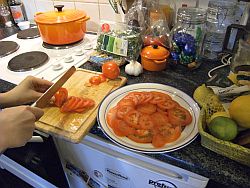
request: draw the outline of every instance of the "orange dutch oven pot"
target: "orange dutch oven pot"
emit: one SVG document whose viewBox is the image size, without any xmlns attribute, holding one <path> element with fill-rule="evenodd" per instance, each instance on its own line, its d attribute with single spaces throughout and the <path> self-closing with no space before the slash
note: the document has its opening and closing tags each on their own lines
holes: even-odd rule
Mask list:
<svg viewBox="0 0 250 188">
<path fill-rule="evenodd" d="M 43 41 L 49 44 L 55 45 L 59 45 L 70 44 L 81 40 L 84 38 L 86 30 L 86 21 L 90 19 L 90 17 L 85 15 L 87 14 L 83 11 L 77 10 L 62 10 L 64 6 L 65 5 L 57 5 L 54 7 L 58 10 L 56 11 L 44 12 L 36 13 L 35 18 L 35 23 L 36 21 L 41 36 Z"/>
<path fill-rule="evenodd" d="M 160 71 L 165 69 L 167 65 L 168 58 L 170 54 L 170 52 L 166 49 L 163 47 L 156 45 L 150 45 L 152 46 L 147 46 L 141 50 L 141 61 L 142 65 L 145 70 L 154 71 Z"/>
</svg>

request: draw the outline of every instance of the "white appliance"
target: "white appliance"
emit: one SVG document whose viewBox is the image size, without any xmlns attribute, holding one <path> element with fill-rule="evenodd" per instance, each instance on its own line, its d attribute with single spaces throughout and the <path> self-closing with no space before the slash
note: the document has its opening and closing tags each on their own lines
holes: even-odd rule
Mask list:
<svg viewBox="0 0 250 188">
<path fill-rule="evenodd" d="M 89 58 L 89 56 L 93 50 L 93 45 L 94 47 L 97 35 L 86 34 L 82 42 L 72 47 L 68 47 L 65 49 L 50 49 L 43 47 L 43 42 L 41 37 L 30 39 L 21 39 L 17 38 L 17 34 L 16 34 L 1 40 L 4 41 L 11 41 L 15 42 L 20 46 L 18 50 L 4 57 L 0 57 L 1 64 L 0 75 L 0 79 L 16 84 L 19 84 L 25 77 L 29 75 L 37 77 L 46 79 L 50 81 L 54 81 L 69 68 L 74 65 L 74 66 L 78 67 L 85 63 Z M 21 72 L 14 72 L 8 69 L 8 64 L 10 60 L 14 57 L 18 55 L 27 52 L 31 51 L 35 51 L 44 52 L 49 56 L 48 62 L 40 67 L 29 71 Z"/>
<path fill-rule="evenodd" d="M 182 188 L 205 188 L 208 182 L 208 178 L 196 174 L 180 168 L 149 157 L 145 155 L 129 151 L 95 136 L 96 135 L 88 134 L 81 143 L 77 144 L 70 143 L 61 139 L 54 138 L 64 170 L 69 183 L 70 187 L 75 188 L 82 188 L 86 187 L 97 188 L 104 188 L 108 187 L 113 188 Z"/>
</svg>

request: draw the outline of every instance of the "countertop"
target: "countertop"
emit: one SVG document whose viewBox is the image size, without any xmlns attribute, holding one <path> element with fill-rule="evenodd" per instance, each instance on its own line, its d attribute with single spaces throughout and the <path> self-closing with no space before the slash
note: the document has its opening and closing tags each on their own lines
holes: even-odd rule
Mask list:
<svg viewBox="0 0 250 188">
<path fill-rule="evenodd" d="M 145 154 L 158 160 L 174 165 L 209 178 L 212 182 L 217 183 L 215 187 L 239 187 L 250 188 L 250 168 L 239 163 L 217 154 L 201 146 L 200 139 L 199 135 L 194 141 L 187 146 L 176 151 L 162 154 Z M 197 87 L 208 80 L 207 72 L 214 67 L 219 65 L 219 62 L 203 62 L 198 69 L 191 71 L 182 66 L 170 67 L 163 71 L 159 72 L 154 72 L 144 71 L 139 77 L 129 76 L 124 72 L 124 66 L 121 67 L 121 75 L 128 78 L 127 85 L 138 83 L 159 83 L 168 85 L 176 88 L 186 93 L 191 96 Z M 16 85 L 0 79 L 0 92 L 6 92 Z M 94 134 L 106 140 L 110 140 L 98 128 L 96 123 L 90 131 L 90 133 Z M 101 72 L 101 67 L 88 62 L 83 65 L 79 68 L 83 68 Z M 16 32 L 16 29 L 9 29 L 10 32 L 0 28 L 0 39 Z M 228 74 L 226 69 L 220 73 L 220 77 L 223 74 Z"/>
</svg>

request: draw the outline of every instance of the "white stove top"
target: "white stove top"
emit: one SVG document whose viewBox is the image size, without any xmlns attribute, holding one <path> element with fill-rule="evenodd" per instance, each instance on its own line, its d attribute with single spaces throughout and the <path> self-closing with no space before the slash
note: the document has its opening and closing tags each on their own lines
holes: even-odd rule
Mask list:
<svg viewBox="0 0 250 188">
<path fill-rule="evenodd" d="M 18 39 L 16 34 L 2 40 L 3 41 L 13 41 L 19 44 L 20 48 L 15 52 L 11 54 L 4 57 L 0 58 L 0 79 L 8 81 L 15 84 L 19 84 L 24 78 L 30 75 L 36 77 L 43 78 L 50 81 L 54 81 L 69 68 L 72 66 L 78 67 L 84 64 L 89 58 L 89 56 L 93 51 L 91 47 L 95 46 L 97 36 L 95 35 L 86 34 L 82 42 L 75 46 L 67 49 L 47 49 L 42 46 L 43 41 L 40 37 L 33 39 Z M 29 52 L 31 51 L 38 51 L 45 52 L 49 57 L 49 61 L 42 66 L 36 69 L 30 71 L 22 72 L 16 72 L 10 71 L 7 67 L 10 60 L 14 57 L 22 53 Z"/>
</svg>

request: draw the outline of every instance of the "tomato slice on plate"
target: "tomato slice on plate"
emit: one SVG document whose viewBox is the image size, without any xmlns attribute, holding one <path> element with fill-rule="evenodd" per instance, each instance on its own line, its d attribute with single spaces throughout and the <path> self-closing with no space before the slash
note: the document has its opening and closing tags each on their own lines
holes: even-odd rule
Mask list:
<svg viewBox="0 0 250 188">
<path fill-rule="evenodd" d="M 137 112 L 139 111 L 133 110 L 129 112 L 124 116 L 124 121 L 131 126 L 135 127 L 135 128 L 139 126 L 139 119 L 141 115 L 141 113 Z"/>
<path fill-rule="evenodd" d="M 192 121 L 192 117 L 188 110 L 187 110 L 181 106 L 178 106 L 174 108 L 169 110 L 168 115 L 169 113 L 169 120 L 171 124 L 175 125 L 179 125 L 184 126 L 190 124 Z"/>
<path fill-rule="evenodd" d="M 151 143 L 153 138 L 153 135 L 151 131 L 149 130 L 136 130 L 134 134 L 128 135 L 127 137 L 133 141 L 139 143 Z"/>
<path fill-rule="evenodd" d="M 179 138 L 181 134 L 181 130 L 180 126 L 178 126 L 174 127 L 168 124 L 168 125 L 163 126 L 158 129 L 158 133 L 153 136 L 152 143 L 156 148 L 163 147 L 166 143 L 170 143 L 173 142 Z"/>
<path fill-rule="evenodd" d="M 163 103 L 165 101 L 169 99 L 170 99 L 172 98 L 168 95 L 167 94 L 155 91 L 150 92 L 152 93 L 153 97 L 153 99 L 149 101 L 151 102 L 149 103 L 155 104 L 159 103 Z"/>
<path fill-rule="evenodd" d="M 157 107 L 156 106 L 156 105 L 148 103 L 143 103 L 145 104 L 140 104 L 136 106 L 136 109 L 140 112 L 146 114 L 154 114 L 152 113 L 156 112 Z"/>
<path fill-rule="evenodd" d="M 134 101 L 132 99 L 128 98 L 124 98 L 118 102 L 117 105 L 118 106 L 124 106 L 122 105 L 129 106 L 135 106 L 136 105 Z"/>
<path fill-rule="evenodd" d="M 146 130 L 151 129 L 151 131 L 154 127 L 154 124 L 151 117 L 149 115 L 145 114 L 143 114 L 143 115 L 139 117 L 139 124 L 141 129 Z"/>
<path fill-rule="evenodd" d="M 118 118 L 123 119 L 126 114 L 131 111 L 135 109 L 134 108 L 133 106 L 123 105 L 119 105 L 121 106 L 118 106 L 117 110 L 117 114 L 116 114 Z"/>
<path fill-rule="evenodd" d="M 113 130 L 117 136 L 128 136 L 135 133 L 135 128 L 129 126 L 125 121 L 117 119 L 114 119 L 113 122 L 113 127 L 112 125 Z"/>
<path fill-rule="evenodd" d="M 108 111 L 106 119 L 107 120 L 107 124 L 112 128 L 114 127 L 114 123 L 112 123 L 116 120 L 114 119 L 118 119 L 116 117 L 117 110 L 117 106 L 116 106 L 112 108 Z"/>
<path fill-rule="evenodd" d="M 160 109 L 164 110 L 168 110 L 177 107 L 175 106 L 179 106 L 179 104 L 175 101 L 171 99 L 167 100 L 165 100 L 165 101 L 161 103 L 157 103 L 157 105 Z"/>
<path fill-rule="evenodd" d="M 154 113 L 150 116 L 153 122 L 155 127 L 161 127 L 169 123 L 169 121 L 168 117 L 164 114 L 160 112 L 156 112 Z"/>
</svg>

